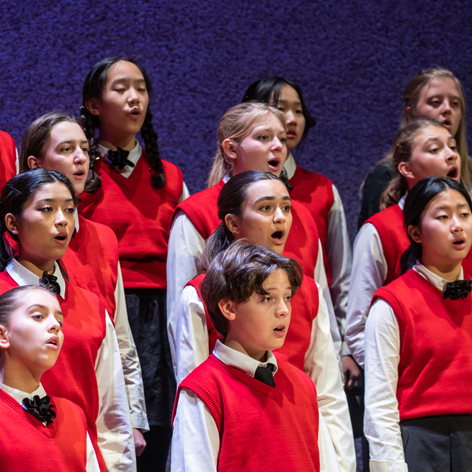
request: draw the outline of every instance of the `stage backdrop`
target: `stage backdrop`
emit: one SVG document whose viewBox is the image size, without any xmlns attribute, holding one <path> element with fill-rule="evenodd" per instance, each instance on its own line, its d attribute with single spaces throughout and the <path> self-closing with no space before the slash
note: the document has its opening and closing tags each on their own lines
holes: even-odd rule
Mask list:
<svg viewBox="0 0 472 472">
<path fill-rule="evenodd" d="M 204 189 L 215 150 L 217 124 L 222 115 L 232 106 L 239 103 L 247 85 L 267 75 L 279 75 L 301 83 L 309 109 L 318 122 L 295 157 L 301 166 L 331 178 L 339 190 L 345 207 L 351 238 L 355 236 L 359 205 L 359 187 L 370 168 L 387 152 L 398 127 L 402 90 L 409 77 L 425 68 L 441 66 L 451 69 L 463 82 L 468 96 L 472 97 L 472 14 L 472 3 L 468 0 L 432 1 L 399 0 L 395 1 L 307 0 L 195 1 L 85 1 L 81 0 L 48 2 L 23 0 L 19 2 L 0 2 L 0 67 L 0 129 L 10 132 L 19 146 L 25 129 L 39 115 L 54 109 L 76 114 L 81 101 L 81 87 L 86 74 L 95 63 L 106 56 L 120 55 L 133 57 L 142 63 L 151 77 L 154 87 L 151 104 L 162 156 L 180 166 L 191 193 Z"/>
</svg>

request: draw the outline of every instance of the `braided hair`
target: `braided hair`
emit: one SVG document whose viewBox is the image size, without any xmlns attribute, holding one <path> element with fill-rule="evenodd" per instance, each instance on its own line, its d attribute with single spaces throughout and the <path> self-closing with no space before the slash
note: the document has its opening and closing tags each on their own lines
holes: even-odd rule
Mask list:
<svg viewBox="0 0 472 472">
<path fill-rule="evenodd" d="M 133 59 L 118 57 L 108 57 L 97 63 L 88 74 L 84 82 L 83 89 L 83 102 L 80 108 L 81 125 L 89 142 L 90 169 L 84 191 L 90 193 L 96 192 L 101 186 L 101 179 L 94 170 L 95 164 L 99 156 L 98 149 L 98 140 L 95 136 L 96 129 L 101 127 L 99 117 L 90 113 L 86 107 L 86 102 L 91 99 L 101 99 L 103 91 L 107 81 L 107 76 L 108 70 L 111 66 L 120 61 L 124 61 L 132 63 L 139 69 L 143 76 L 148 91 L 151 92 L 152 86 L 149 77 L 143 67 Z M 166 179 L 163 166 L 158 147 L 158 139 L 152 123 L 152 115 L 149 105 L 141 131 L 141 135 L 144 142 L 147 159 L 151 165 L 150 169 L 153 173 L 151 180 L 153 188 L 160 189 L 164 187 L 166 183 Z"/>
</svg>

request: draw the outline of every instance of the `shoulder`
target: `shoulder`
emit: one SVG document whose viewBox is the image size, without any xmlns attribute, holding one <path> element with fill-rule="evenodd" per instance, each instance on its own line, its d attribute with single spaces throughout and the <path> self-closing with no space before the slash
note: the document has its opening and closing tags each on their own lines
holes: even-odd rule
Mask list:
<svg viewBox="0 0 472 472">
<path fill-rule="evenodd" d="M 289 362 L 284 354 L 277 351 L 274 351 L 273 353 L 277 360 L 277 364 L 279 370 L 274 378 L 277 380 L 277 374 L 282 371 L 284 375 L 293 381 L 298 381 L 305 385 L 308 390 L 314 392 L 316 396 L 316 392 L 313 381 L 304 371 L 293 365 Z"/>
<path fill-rule="evenodd" d="M 386 223 L 390 224 L 393 222 L 401 222 L 403 225 L 403 212 L 397 203 L 394 205 L 389 207 L 370 217 L 364 224 L 370 223 L 376 226 L 379 224 Z"/>
<path fill-rule="evenodd" d="M 14 139 L 7 133 L 3 131 L 0 130 L 0 144 L 3 146 L 7 146 L 14 147 L 16 146 L 15 143 Z"/>
</svg>

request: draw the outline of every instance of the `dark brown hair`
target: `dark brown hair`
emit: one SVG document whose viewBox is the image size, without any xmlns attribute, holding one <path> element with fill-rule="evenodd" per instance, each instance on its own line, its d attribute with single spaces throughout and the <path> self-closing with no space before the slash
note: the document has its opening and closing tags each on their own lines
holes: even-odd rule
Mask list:
<svg viewBox="0 0 472 472">
<path fill-rule="evenodd" d="M 222 300 L 230 300 L 238 304 L 248 300 L 254 293 L 267 294 L 262 285 L 271 273 L 278 269 L 285 271 L 289 280 L 293 296 L 301 286 L 303 278 L 303 272 L 301 266 L 296 260 L 279 255 L 264 246 L 254 246 L 243 240 L 239 240 L 232 243 L 227 250 L 219 253 L 211 263 L 200 288 L 203 300 L 207 308 L 211 320 L 215 328 L 222 336 L 226 337 L 230 327 L 228 319 L 221 313 L 218 303 Z"/>
</svg>

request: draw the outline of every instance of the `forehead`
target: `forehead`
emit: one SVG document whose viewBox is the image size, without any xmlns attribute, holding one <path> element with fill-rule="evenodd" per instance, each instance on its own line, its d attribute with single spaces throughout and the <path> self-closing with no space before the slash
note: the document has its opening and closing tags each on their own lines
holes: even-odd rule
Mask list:
<svg viewBox="0 0 472 472">
<path fill-rule="evenodd" d="M 22 299 L 17 309 L 23 311 L 35 305 L 42 305 L 46 307 L 50 310 L 56 312 L 60 312 L 60 306 L 57 298 L 47 292 L 43 290 L 35 290 L 33 289 L 26 292 L 19 293 L 17 296 Z"/>
<path fill-rule="evenodd" d="M 459 96 L 459 92 L 457 86 L 455 82 L 452 78 L 444 77 L 434 78 L 425 86 L 421 92 L 421 98 L 423 98 L 437 95 L 450 96 Z"/>
<path fill-rule="evenodd" d="M 266 196 L 280 198 L 290 196 L 286 187 L 282 182 L 274 180 L 264 180 L 262 181 L 256 182 L 251 185 L 248 190 L 247 201 L 254 201 L 262 197 Z"/>
<path fill-rule="evenodd" d="M 63 183 L 59 182 L 54 182 L 43 185 L 29 201 L 36 201 L 48 198 L 61 199 L 71 199 L 72 196 L 68 188 Z"/>
<path fill-rule="evenodd" d="M 271 273 L 263 283 L 263 287 L 266 289 L 272 288 L 273 289 L 285 290 L 286 288 L 290 288 L 290 283 L 287 274 L 283 269 L 277 269 Z"/>
<path fill-rule="evenodd" d="M 144 80 L 142 73 L 136 65 L 130 62 L 126 61 L 118 61 L 109 68 L 107 72 L 107 84 L 120 80 L 133 80 L 131 81 L 140 80 Z"/>
<path fill-rule="evenodd" d="M 279 101 L 292 102 L 296 102 L 300 103 L 300 98 L 296 90 L 292 87 L 288 85 L 284 85 L 281 90 L 280 93 L 279 97 Z"/>
<path fill-rule="evenodd" d="M 433 210 L 439 206 L 445 206 L 454 207 L 465 204 L 468 206 L 467 202 L 465 198 L 459 191 L 449 188 L 437 195 L 429 202 L 426 212 L 429 210 Z"/>
<path fill-rule="evenodd" d="M 87 141 L 84 133 L 80 126 L 76 123 L 70 122 L 60 122 L 54 126 L 51 130 L 50 136 L 50 140 L 54 142 L 69 141 Z"/>
<path fill-rule="evenodd" d="M 420 145 L 427 141 L 431 139 L 438 139 L 442 141 L 446 141 L 453 138 L 452 137 L 448 130 L 442 127 L 436 126 L 428 126 L 428 127 L 421 129 L 417 134 L 414 141 L 416 145 Z"/>
<path fill-rule="evenodd" d="M 285 132 L 285 128 L 280 120 L 272 113 L 268 113 L 256 120 L 248 134 L 258 131 L 262 129 L 269 129 L 275 132 Z"/>
</svg>

